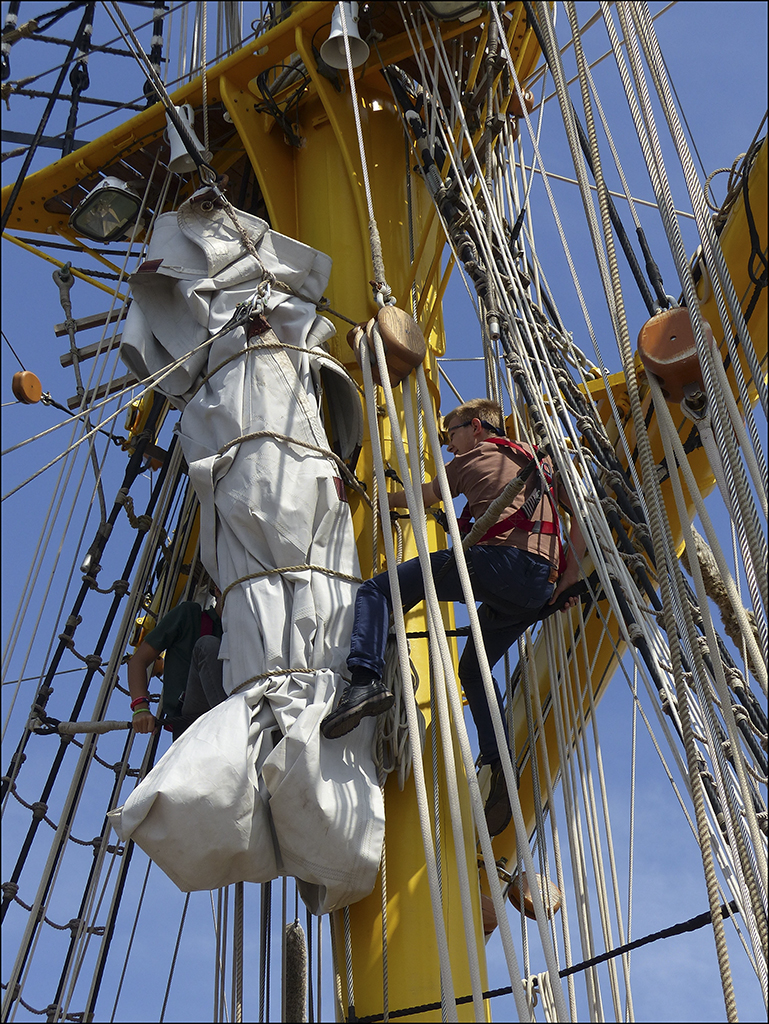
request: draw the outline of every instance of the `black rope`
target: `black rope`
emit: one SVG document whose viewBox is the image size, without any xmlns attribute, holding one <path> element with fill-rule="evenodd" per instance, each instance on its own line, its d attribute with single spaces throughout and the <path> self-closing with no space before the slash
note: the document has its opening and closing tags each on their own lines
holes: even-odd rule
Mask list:
<svg viewBox="0 0 769 1024">
<path fill-rule="evenodd" d="M 652 942 L 699 929 L 711 922 L 711 913 L 709 911 L 681 923 L 626 944 L 593 958 L 559 971 L 559 977 L 563 978 L 601 963 Z M 442 1004 L 438 1001 L 389 1011 L 389 1018 L 398 1018 L 440 1009 Z M 345 1020 L 360 1022 L 360 1024 L 375 1024 L 383 1019 L 383 1013 L 359 1017 L 349 1016 Z M 500 988 L 484 991 L 481 998 L 488 999 L 513 993 L 512 985 Z M 726 918 L 731 913 L 737 913 L 737 906 L 734 900 L 727 904 L 722 904 L 720 908 L 722 918 Z M 455 998 L 455 1004 L 460 1005 L 470 1003 L 473 999 L 472 994 Z"/>
<path fill-rule="evenodd" d="M 70 73 L 69 79 L 72 90 L 70 104 L 70 110 L 64 135 L 62 147 L 62 157 L 66 156 L 75 149 L 75 134 L 77 126 L 77 119 L 81 94 L 90 84 L 88 69 L 88 56 L 93 29 L 93 21 L 95 6 L 95 2 L 90 2 L 86 9 L 86 20 L 81 26 L 76 39 L 79 49 L 78 58 Z"/>
<path fill-rule="evenodd" d="M 20 358 L 11 344 L 7 336 L 4 331 L 0 331 L 2 333 L 2 337 L 6 342 L 11 351 L 21 366 L 22 370 L 27 370 Z"/>
</svg>

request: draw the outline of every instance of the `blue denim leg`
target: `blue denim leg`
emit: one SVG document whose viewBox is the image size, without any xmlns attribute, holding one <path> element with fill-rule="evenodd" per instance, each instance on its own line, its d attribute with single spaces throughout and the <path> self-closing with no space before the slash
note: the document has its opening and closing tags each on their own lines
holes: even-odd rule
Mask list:
<svg viewBox="0 0 769 1024">
<path fill-rule="evenodd" d="M 369 670 L 377 678 L 381 678 L 384 670 L 384 657 L 392 605 L 388 573 L 384 572 L 366 581 L 359 588 L 356 598 L 350 653 L 347 662 L 349 668 L 359 667 Z M 452 564 L 436 585 L 438 597 L 441 601 L 463 601 L 461 585 L 454 560 L 448 549 L 430 554 L 431 565 L 434 578 L 450 559 Z M 402 604 L 405 609 L 411 608 L 424 598 L 424 586 L 419 559 L 413 559 L 399 565 L 398 574 Z"/>
<path fill-rule="evenodd" d="M 479 610 L 479 618 L 484 646 L 491 670 L 524 631 L 530 614 L 543 606 L 552 594 L 553 585 L 549 580 L 551 566 L 519 549 L 500 546 L 474 546 L 469 553 L 476 596 L 484 601 Z M 485 764 L 499 760 L 499 753 L 474 642 L 469 636 L 460 662 L 459 676 L 477 729 L 480 753 Z M 498 685 L 494 679 L 497 702 L 502 713 L 503 705 Z M 494 609 L 495 597 L 504 602 L 504 613 Z M 518 606 L 519 614 L 510 606 Z"/>
<path fill-rule="evenodd" d="M 483 640 L 489 663 L 492 668 L 525 629 L 523 622 L 535 610 L 543 606 L 552 594 L 553 584 L 548 581 L 550 565 L 517 549 L 501 546 L 475 546 L 470 551 L 474 591 L 478 599 L 484 601 L 479 613 Z M 348 668 L 365 668 L 380 679 L 384 669 L 384 656 L 392 607 L 388 574 L 382 573 L 362 584 L 357 593 Z M 470 636 L 460 661 L 459 676 L 478 731 L 480 752 L 487 763 L 497 760 L 499 755 L 474 643 Z M 431 553 L 431 565 L 434 578 L 450 559 L 451 564 L 436 585 L 439 601 L 464 601 L 462 589 L 454 558 L 448 550 Z M 403 608 L 411 608 L 424 598 L 424 584 L 418 559 L 413 559 L 397 567 Z M 504 602 L 504 612 L 494 611 L 495 597 Z M 495 680 L 494 684 L 498 704 L 502 712 L 502 698 Z M 516 604 L 521 614 L 509 608 Z"/>
</svg>

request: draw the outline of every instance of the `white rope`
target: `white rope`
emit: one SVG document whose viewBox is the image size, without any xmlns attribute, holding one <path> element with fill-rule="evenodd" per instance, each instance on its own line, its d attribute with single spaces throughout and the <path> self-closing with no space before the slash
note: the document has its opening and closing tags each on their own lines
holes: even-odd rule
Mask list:
<svg viewBox="0 0 769 1024">
<path fill-rule="evenodd" d="M 443 916 L 438 891 L 437 869 L 429 826 L 429 812 L 421 757 L 414 757 L 413 769 L 422 841 L 425 853 L 426 867 L 440 964 L 441 998 L 444 1015 L 450 1020 L 457 1020 L 450 960 Z M 377 411 L 369 360 L 368 346 L 364 345 L 360 346 L 368 420 L 371 438 L 375 472 L 378 480 L 380 511 L 383 523 L 389 518 L 389 510 L 384 466 L 379 443 Z M 402 679 L 410 678 L 405 624 L 402 609 L 391 531 L 384 529 L 383 534 L 392 598 L 393 612 Z M 413 692 L 408 685 L 402 689 L 405 697 L 412 751 L 416 751 L 419 733 Z M 389 385 L 388 373 L 384 371 L 382 382 Z M 392 403 L 392 388 L 388 395 Z"/>
<path fill-rule="evenodd" d="M 699 305 L 682 237 L 672 211 L 672 198 L 662 162 L 661 149 L 649 96 L 632 27 L 626 20 L 623 5 L 618 8 L 628 44 L 628 51 L 644 111 L 644 121 L 633 98 L 631 109 L 641 143 L 650 166 L 655 162 L 658 168 L 658 181 L 652 181 L 657 193 L 659 206 L 690 314 L 707 393 L 718 411 L 721 407 L 720 391 L 712 383 L 712 354 L 704 336 Z M 724 463 L 734 508 L 739 510 L 738 526 L 745 563 L 765 582 L 763 588 L 757 588 L 755 579 L 748 575 L 754 606 L 757 610 L 762 602 L 766 608 L 766 544 L 761 545 L 753 525 L 755 511 L 751 497 L 740 483 L 745 479 L 742 463 L 724 436 L 721 415 L 716 415 L 715 423 L 719 445 L 731 457 Z M 617 61 L 629 100 L 633 96 L 623 56 L 616 47 Z M 727 339 L 732 337 L 726 312 L 721 303 L 719 308 Z M 739 381 L 739 355 L 730 347 L 730 355 Z M 610 14 L 606 11 L 606 22 L 614 41 L 616 36 Z M 743 407 L 748 411 L 751 403 L 743 396 Z"/>
<path fill-rule="evenodd" d="M 552 712 L 555 717 L 556 736 L 561 774 L 561 780 L 569 842 L 569 849 L 582 955 L 582 959 L 590 959 L 595 955 L 588 885 L 580 815 L 575 796 L 577 790 L 570 744 L 566 740 L 567 735 L 574 736 L 565 719 L 562 675 L 558 668 L 554 641 L 557 629 L 550 621 L 544 624 L 545 647 L 552 704 Z M 603 1020 L 598 976 L 595 968 L 589 968 L 584 973 L 590 1020 Z"/>
<path fill-rule="evenodd" d="M 470 621 L 471 632 L 481 670 L 514 818 L 517 841 L 523 851 L 527 874 L 534 879 L 535 872 L 522 815 L 513 768 L 509 755 L 504 727 L 499 711 L 481 634 L 479 621 L 447 478 L 440 452 L 440 442 L 435 424 L 429 415 L 425 419 L 431 450 L 434 455 L 440 492 L 446 510 L 457 565 Z M 471 802 L 485 865 L 495 863 L 476 777 L 459 699 L 454 687 L 449 686 L 448 693 L 469 785 Z M 524 1019 L 526 1003 L 498 880 L 489 876 L 489 884 L 519 1014 Z M 554 979 L 558 977 L 555 955 L 550 939 L 545 911 L 538 888 L 533 886 L 532 897 L 539 931 L 549 971 Z M 569 1020 L 560 980 L 555 986 L 560 1019 Z M 416 368 L 418 385 L 427 394 L 427 386 L 422 366 Z M 427 594 L 435 600 L 431 573 L 424 576 Z M 441 648 L 444 659 L 449 650 L 444 635 Z"/>
<path fill-rule="evenodd" d="M 747 783 L 742 741 L 736 726 L 732 709 L 732 703 L 719 655 L 715 633 L 688 517 L 684 514 L 686 510 L 686 503 L 677 473 L 671 471 L 671 481 L 687 548 L 690 552 L 690 563 L 713 666 L 715 687 L 720 701 L 722 716 L 727 729 L 742 800 L 740 819 L 744 815 L 747 821 L 758 869 L 759 879 L 766 878 L 767 864 L 763 849 L 764 841 L 756 819 L 752 796 Z M 683 464 L 688 465 L 678 434 L 656 380 L 651 378 L 650 385 L 665 448 L 669 454 L 671 469 L 674 455 Z M 716 782 L 726 783 L 723 769 L 716 773 Z M 695 657 L 700 649 L 697 645 Z M 719 549 L 722 563 L 723 556 Z"/>
<path fill-rule="evenodd" d="M 345 9 L 344 3 L 340 1 L 337 6 L 341 18 L 351 97 L 362 169 L 363 179 L 369 218 L 369 237 L 374 276 L 375 296 L 380 306 L 394 301 L 391 297 L 391 290 L 387 285 L 380 237 L 375 217 L 359 108 Z"/>
</svg>

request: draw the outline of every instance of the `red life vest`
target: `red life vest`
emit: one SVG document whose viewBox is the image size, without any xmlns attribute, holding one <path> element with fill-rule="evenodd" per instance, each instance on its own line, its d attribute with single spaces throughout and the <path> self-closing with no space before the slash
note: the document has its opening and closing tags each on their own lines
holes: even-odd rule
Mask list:
<svg viewBox="0 0 769 1024">
<path fill-rule="evenodd" d="M 519 529 L 527 533 L 538 532 L 547 535 L 556 535 L 559 559 L 558 570 L 559 575 L 563 572 L 566 561 L 560 536 L 559 519 L 554 493 L 552 475 L 548 467 L 543 461 L 537 464 L 544 477 L 547 487 L 545 494 L 550 504 L 553 514 L 553 521 L 532 520 L 520 509 L 491 526 L 476 543 L 480 544 L 511 529 Z M 534 459 L 534 454 L 520 444 L 503 437 L 484 438 L 485 442 L 509 448 L 529 461 Z M 463 535 L 469 532 L 472 517 L 467 503 L 458 521 L 460 531 Z M 534 453 L 539 450 L 535 446 Z"/>
</svg>

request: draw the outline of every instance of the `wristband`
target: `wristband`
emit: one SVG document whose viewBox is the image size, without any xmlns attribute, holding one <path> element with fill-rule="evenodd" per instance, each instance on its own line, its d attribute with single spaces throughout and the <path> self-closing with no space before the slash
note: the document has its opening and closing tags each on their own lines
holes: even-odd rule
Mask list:
<svg viewBox="0 0 769 1024">
<path fill-rule="evenodd" d="M 135 699 L 130 702 L 130 707 L 133 712 L 137 705 L 141 703 L 145 703 L 149 705 L 149 697 L 148 696 L 144 697 L 139 697 Z"/>
<path fill-rule="evenodd" d="M 133 711 L 132 713 L 132 717 L 134 717 L 139 714 L 144 713 L 151 713 L 149 708 L 141 708 L 143 709 L 138 709 Z"/>
</svg>

